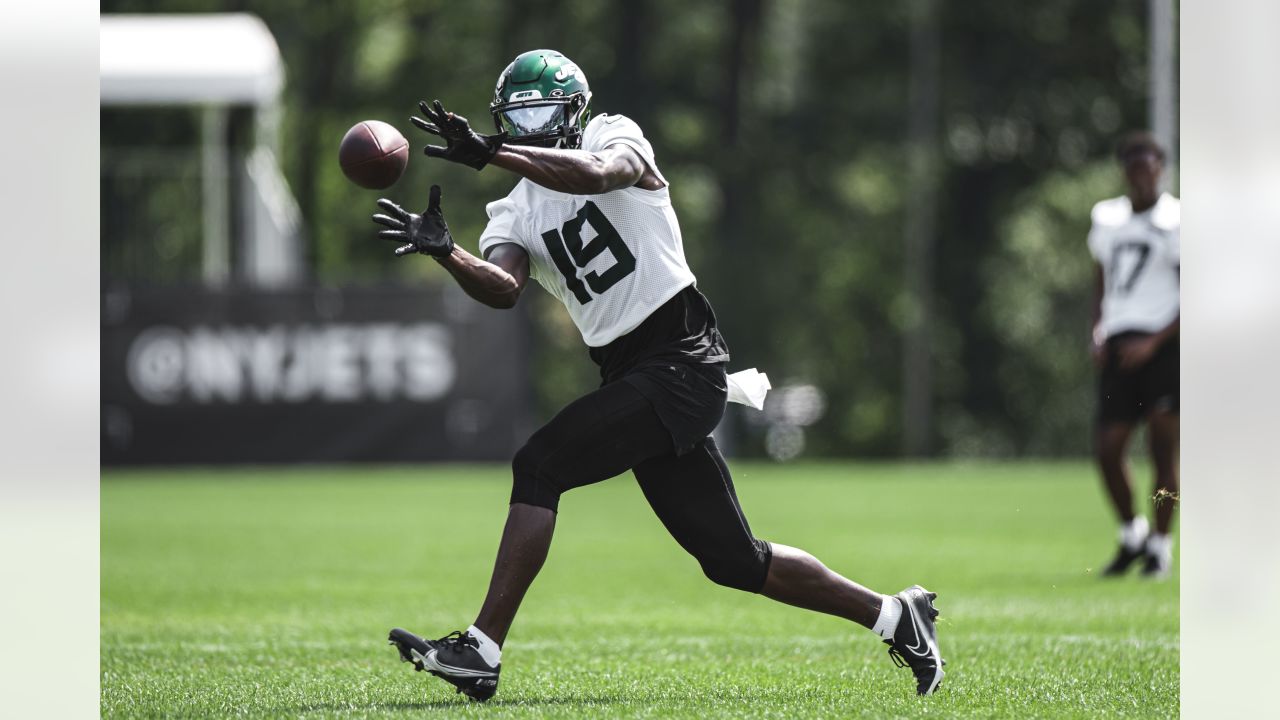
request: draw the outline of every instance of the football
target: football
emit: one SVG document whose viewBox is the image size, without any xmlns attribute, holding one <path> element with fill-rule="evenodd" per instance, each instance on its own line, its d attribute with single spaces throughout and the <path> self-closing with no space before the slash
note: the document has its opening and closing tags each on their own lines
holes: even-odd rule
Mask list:
<svg viewBox="0 0 1280 720">
<path fill-rule="evenodd" d="M 397 182 L 404 172 L 408 162 L 409 144 L 405 137 L 392 125 L 376 120 L 365 120 L 351 127 L 343 137 L 339 149 L 339 163 L 346 177 L 361 187 L 371 189 L 385 189 Z"/>
</svg>

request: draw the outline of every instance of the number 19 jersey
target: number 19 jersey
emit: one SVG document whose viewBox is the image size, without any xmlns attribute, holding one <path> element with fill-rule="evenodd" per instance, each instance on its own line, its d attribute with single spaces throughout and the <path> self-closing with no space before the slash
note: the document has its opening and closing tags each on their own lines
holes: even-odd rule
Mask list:
<svg viewBox="0 0 1280 720">
<path fill-rule="evenodd" d="M 657 169 L 652 149 L 636 123 L 621 115 L 600 115 L 591 120 L 584 132 L 582 149 L 596 153 L 616 144 L 631 147 L 663 181 L 665 187 L 652 191 L 631 187 L 596 195 L 572 195 L 548 189 L 522 178 L 506 198 L 487 204 L 489 222 L 479 241 L 481 254 L 502 243 L 516 243 L 528 253 L 532 277 L 564 304 L 588 347 L 601 347 L 636 328 L 655 310 L 696 281 L 685 260 L 680 229 L 670 200 L 669 187 Z"/>
</svg>

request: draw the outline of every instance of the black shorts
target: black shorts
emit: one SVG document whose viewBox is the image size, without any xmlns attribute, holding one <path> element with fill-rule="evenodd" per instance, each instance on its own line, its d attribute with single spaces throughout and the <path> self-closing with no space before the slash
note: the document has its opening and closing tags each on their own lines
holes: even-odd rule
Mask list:
<svg viewBox="0 0 1280 720">
<path fill-rule="evenodd" d="M 1179 410 L 1180 355 L 1178 342 L 1175 338 L 1165 343 L 1145 365 L 1134 370 L 1122 370 L 1119 365 L 1119 348 L 1126 341 L 1147 335 L 1147 333 L 1123 332 L 1108 339 L 1105 351 L 1105 362 L 1099 378 L 1098 424 L 1117 423 L 1135 424 L 1153 411 L 1177 414 Z"/>
<path fill-rule="evenodd" d="M 629 382 L 615 381 L 572 402 L 530 438 L 513 459 L 514 482 L 510 501 L 558 510 L 560 495 L 570 490 L 599 482 L 631 470 L 651 507 L 675 540 L 698 561 L 706 575 L 719 584 L 757 593 L 764 584 L 771 557 L 770 543 L 754 537 L 739 503 L 728 468 L 713 439 L 705 434 L 683 453 L 677 454 L 668 428 L 648 399 Z"/>
<path fill-rule="evenodd" d="M 682 455 L 694 448 L 716 428 L 724 415 L 727 399 L 727 384 L 724 364 L 711 365 L 673 361 L 666 363 L 642 366 L 623 376 L 619 381 L 629 384 L 644 395 L 671 436 L 674 452 L 678 455 Z"/>
<path fill-rule="evenodd" d="M 677 455 L 687 452 L 713 431 L 724 414 L 727 395 L 725 369 L 730 356 L 727 345 L 718 330 L 714 312 L 706 298 L 690 284 L 650 314 L 641 325 L 605 346 L 590 349 L 591 358 L 600 366 L 602 386 L 619 381 L 628 383 L 647 399 L 670 434 Z"/>
<path fill-rule="evenodd" d="M 591 357 L 601 366 L 602 386 L 571 403 L 532 435 L 513 460 L 512 502 L 558 510 L 560 496 L 569 490 L 595 483 L 632 470 L 649 504 L 676 541 L 698 561 L 706 575 L 719 584 L 757 593 L 763 586 L 771 558 L 771 545 L 753 536 L 737 498 L 728 467 L 710 435 L 724 414 L 727 395 L 725 368 L 729 353 L 715 326 L 714 314 L 704 296 L 690 285 L 654 312 L 636 329 L 604 347 L 591 349 Z"/>
</svg>

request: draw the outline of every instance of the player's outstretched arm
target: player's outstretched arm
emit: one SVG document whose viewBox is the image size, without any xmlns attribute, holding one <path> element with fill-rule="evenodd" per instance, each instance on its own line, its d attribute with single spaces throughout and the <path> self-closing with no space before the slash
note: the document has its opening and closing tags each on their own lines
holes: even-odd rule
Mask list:
<svg viewBox="0 0 1280 720">
<path fill-rule="evenodd" d="M 495 247 L 489 252 L 487 260 L 476 257 L 456 245 L 449 257 L 436 259 L 454 278 L 468 295 L 480 302 L 493 308 L 508 309 L 514 307 L 527 281 L 529 274 L 529 259 L 525 249 L 513 243 L 503 243 Z"/>
<path fill-rule="evenodd" d="M 515 145 L 503 145 L 490 161 L 492 165 L 508 170 L 554 191 L 582 195 L 594 195 L 637 185 L 646 174 L 647 167 L 636 151 L 625 145 L 617 144 L 598 152 Z"/>
<path fill-rule="evenodd" d="M 465 117 L 445 110 L 439 100 L 429 104 L 420 101 L 419 107 L 424 117 L 413 116 L 410 121 L 417 127 L 441 139 L 445 146 L 429 145 L 423 149 L 426 155 L 464 164 L 477 170 L 491 164 L 510 171 L 554 191 L 584 195 L 599 194 L 639 184 L 646 189 L 657 189 L 662 183 L 632 148 L 622 144 L 613 145 L 600 152 L 538 147 L 506 143 L 506 135 L 482 135 L 474 131 Z"/>
<path fill-rule="evenodd" d="M 401 243 L 395 251 L 396 257 L 417 253 L 431 255 L 449 272 L 468 295 L 488 306 L 503 309 L 514 307 L 528 279 L 529 263 L 527 253 L 518 245 L 507 243 L 495 247 L 487 261 L 477 258 L 454 243 L 440 208 L 441 188 L 437 184 L 431 188 L 428 208 L 421 214 L 410 213 L 388 199 L 378 199 L 378 205 L 387 212 L 375 214 L 371 220 L 387 228 L 378 233 L 379 237 Z"/>
</svg>

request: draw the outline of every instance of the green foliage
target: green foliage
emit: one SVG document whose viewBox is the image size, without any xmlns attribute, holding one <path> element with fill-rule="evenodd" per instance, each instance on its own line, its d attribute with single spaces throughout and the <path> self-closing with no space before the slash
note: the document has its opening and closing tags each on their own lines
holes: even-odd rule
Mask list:
<svg viewBox="0 0 1280 720">
<path fill-rule="evenodd" d="M 1113 164 L 1103 161 L 1077 173 L 1055 172 L 1015 200 L 1014 208 L 1000 230 L 1000 247 L 984 263 L 983 274 L 989 289 L 981 314 L 990 333 L 1000 342 L 996 372 L 1001 382 L 1001 397 L 1011 426 L 1025 425 L 1018 450 L 1035 454 L 1065 450 L 1084 454 L 1089 448 L 1094 377 L 1087 353 L 1091 318 L 1086 289 L 1094 283 L 1094 265 L 1084 242 L 1089 229 L 1089 211 L 1094 201 L 1123 193 Z M 981 449 L 982 439 L 960 433 L 949 439 L 952 447 Z"/>
<path fill-rule="evenodd" d="M 905 3 L 853 3 L 824 0 L 689 3 L 673 0 L 609 4 L 584 0 L 304 2 L 300 0 L 110 0 L 102 12 L 247 10 L 261 15 L 277 36 L 288 67 L 283 163 L 306 219 L 312 275 L 321 282 L 446 281 L 431 261 L 393 261 L 366 219 L 380 193 L 417 208 L 433 182 L 445 186 L 444 208 L 456 238 L 470 248 L 485 225 L 484 204 L 505 194 L 515 181 L 507 174 L 427 161 L 418 149 L 426 139 L 406 121 L 419 99 L 438 98 L 485 130 L 491 125 L 487 107 L 497 75 L 519 51 L 555 47 L 580 64 L 592 82 L 594 112 L 627 113 L 645 128 L 671 186 L 691 265 L 719 314 L 738 367 L 761 367 L 777 380 L 815 383 L 828 394 L 828 415 L 808 432 L 811 453 L 892 456 L 901 448 L 902 334 L 922 308 L 904 289 L 904 223 L 921 206 L 908 183 L 910 100 L 910 6 Z M 1085 450 L 1090 398 L 1087 359 L 1082 351 L 1090 280 L 1083 234 L 1090 205 L 1119 191 L 1107 160 L 1115 135 L 1146 122 L 1145 4 L 1089 0 L 936 2 L 939 30 L 938 195 L 932 336 L 936 451 L 958 455 L 1075 454 Z M 336 160 L 337 141 L 351 124 L 371 117 L 399 126 L 414 146 L 406 177 L 382 193 L 358 189 L 341 176 Z M 556 308 L 535 299 L 537 391 L 544 415 L 597 382 L 576 334 Z M 747 437 L 743 450 L 758 451 L 758 438 Z"/>
<path fill-rule="evenodd" d="M 488 578 L 507 504 L 509 469 L 500 466 L 109 473 L 102 482 L 101 707 L 103 717 L 403 717 L 407 714 L 498 717 L 1019 717 L 1176 717 L 1179 709 L 1178 582 L 1101 581 L 1095 571 L 1113 549 L 1113 528 L 1091 469 L 1082 464 L 861 465 L 801 464 L 785 467 L 734 463 L 735 482 L 752 527 L 761 537 L 807 549 L 832 567 L 881 592 L 894 592 L 917 581 L 938 593 L 940 646 L 948 662 L 945 684 L 931 699 L 916 698 L 910 672 L 894 667 L 879 639 L 851 623 L 712 585 L 665 532 L 629 476 L 573 492 L 562 501 L 552 552 L 507 641 L 500 694 L 487 706 L 470 705 L 445 684 L 398 661 L 385 639 L 388 628 L 401 625 L 436 638 L 472 622 Z"/>
</svg>

